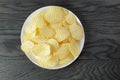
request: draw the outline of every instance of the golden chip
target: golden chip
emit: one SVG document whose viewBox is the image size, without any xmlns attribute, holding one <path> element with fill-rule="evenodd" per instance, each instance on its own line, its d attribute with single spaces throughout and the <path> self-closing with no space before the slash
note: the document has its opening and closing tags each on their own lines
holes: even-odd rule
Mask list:
<svg viewBox="0 0 120 80">
<path fill-rule="evenodd" d="M 39 63 L 40 66 L 45 68 L 49 67 L 48 64 L 48 62 L 47 62 L 49 58 L 51 55 L 46 56 L 44 57 L 45 56 L 40 57 L 42 56 L 38 57 L 37 58 L 37 59 Z"/>
<path fill-rule="evenodd" d="M 74 15 L 71 13 L 69 13 L 66 17 L 66 19 L 65 19 L 68 24 L 71 24 L 76 23 L 76 19 Z"/>
<path fill-rule="evenodd" d="M 29 25 L 25 26 L 25 31 L 24 29 L 25 33 L 30 34 L 34 33 L 36 29 L 36 26 L 32 24 L 31 25 L 27 26 Z"/>
<path fill-rule="evenodd" d="M 55 33 L 54 30 L 46 26 L 43 26 L 45 27 L 40 30 L 40 35 L 41 35 L 47 38 L 51 38 Z"/>
<path fill-rule="evenodd" d="M 58 41 L 59 42 L 60 42 L 68 38 L 70 34 L 69 33 L 68 29 L 67 29 L 63 27 L 58 27 L 58 29 L 56 31 L 55 37 Z"/>
<path fill-rule="evenodd" d="M 48 60 L 48 62 L 47 62 L 50 67 L 54 67 L 58 65 L 59 61 L 59 60 L 58 56 L 51 56 Z"/>
<path fill-rule="evenodd" d="M 21 48 L 24 52 L 29 53 L 32 48 L 34 47 L 34 43 L 30 41 L 26 41 L 22 43 Z"/>
<path fill-rule="evenodd" d="M 37 56 L 41 56 L 39 57 L 44 56 L 50 55 L 50 46 L 49 45 L 44 43 L 39 43 L 41 44 L 35 45 L 32 49 L 32 53 L 33 53 Z"/>
<path fill-rule="evenodd" d="M 62 27 L 62 24 L 61 23 L 57 23 L 55 24 L 51 24 L 50 27 L 55 30 L 56 30 L 61 27 Z"/>
<path fill-rule="evenodd" d="M 75 58 L 77 56 L 80 54 L 80 46 L 79 41 L 71 40 L 69 47 L 69 50 Z"/>
<path fill-rule="evenodd" d="M 71 35 L 73 38 L 77 40 L 81 40 L 83 36 L 83 31 L 81 26 L 76 24 L 73 24 L 69 26 Z"/>
<path fill-rule="evenodd" d="M 64 20 L 63 19 L 62 25 L 65 27 L 69 27 L 69 24 Z"/>
<path fill-rule="evenodd" d="M 70 52 L 67 57 L 59 61 L 61 62 L 58 64 L 62 65 L 68 63 L 73 60 L 74 57 L 73 56 Z"/>
<path fill-rule="evenodd" d="M 62 8 L 64 15 L 67 15 L 68 14 L 68 10 L 64 8 Z"/>
<path fill-rule="evenodd" d="M 42 10 L 44 11 L 40 11 L 37 15 L 38 16 L 40 16 L 44 18 L 46 11 L 47 10 Z"/>
<path fill-rule="evenodd" d="M 46 10 L 45 19 L 50 23 L 56 23 L 61 22 L 64 18 L 64 12 L 63 12 L 61 7 L 54 6 L 50 6 L 52 7 L 49 7 L 47 11 Z"/>
<path fill-rule="evenodd" d="M 23 40 L 24 41 L 22 42 L 27 41 L 30 39 L 30 35 L 29 35 L 26 33 L 24 33 L 23 37 L 22 35 Z"/>
<path fill-rule="evenodd" d="M 49 55 L 51 56 L 41 57 L 39 58 L 39 62 L 40 66 L 45 67 L 54 67 L 58 65 L 59 63 L 59 58 L 57 56 L 53 56 Z"/>
<path fill-rule="evenodd" d="M 31 41 L 35 44 L 37 44 L 41 42 L 46 42 L 48 40 L 43 36 L 35 36 L 35 33 L 31 34 L 24 33 L 23 38 L 23 42 L 26 41 L 30 40 Z"/>
<path fill-rule="evenodd" d="M 59 43 L 54 39 L 51 39 L 47 40 L 47 43 L 51 45 L 52 46 L 52 50 L 55 51 L 59 48 Z"/>
<path fill-rule="evenodd" d="M 54 55 L 56 55 L 60 58 L 58 59 L 62 59 L 66 57 L 67 57 L 68 53 L 69 55 L 69 49 L 68 51 L 69 44 L 67 42 L 66 44 L 62 44 L 58 50 L 54 53 L 52 54 Z"/>
<path fill-rule="evenodd" d="M 37 37 L 33 37 L 29 39 L 34 42 L 36 44 L 47 42 L 47 39 L 45 37 L 41 36 L 35 36 Z"/>
<path fill-rule="evenodd" d="M 34 33 L 37 27 L 42 28 L 44 28 L 42 27 L 47 25 L 46 22 L 45 22 L 43 17 L 38 14 L 39 15 L 35 15 L 32 20 L 30 20 L 29 24 L 28 21 L 25 25 L 25 32 L 29 34 L 33 33 L 33 31 Z"/>
</svg>

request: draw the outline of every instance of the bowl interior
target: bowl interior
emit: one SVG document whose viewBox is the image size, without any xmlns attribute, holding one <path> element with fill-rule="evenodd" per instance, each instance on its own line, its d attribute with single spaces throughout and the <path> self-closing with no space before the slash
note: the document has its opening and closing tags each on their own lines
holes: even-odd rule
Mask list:
<svg viewBox="0 0 120 80">
<path fill-rule="evenodd" d="M 45 6 L 47 7 L 43 7 L 36 10 L 34 12 L 30 14 L 24 23 L 21 31 L 21 44 L 23 40 L 22 36 L 24 35 L 24 31 L 25 25 L 29 23 L 29 22 L 33 17 L 34 16 L 41 11 L 45 10 L 49 7 L 51 6 Z M 80 42 L 80 53 L 81 53 L 82 50 L 84 45 L 85 39 L 85 35 L 83 25 L 82 26 L 81 22 L 75 14 L 73 13 L 76 18 L 78 23 L 79 24 L 80 24 L 83 30 L 83 37 L 81 41 Z M 37 57 L 32 57 L 35 55 L 32 53 L 25 53 L 28 58 L 35 64 L 40 67 L 41 67 L 38 63 Z M 69 65 L 75 61 L 78 57 L 80 54 L 79 55 L 74 58 L 73 60 L 68 63 L 64 65 L 62 65 L 52 68 L 45 68 L 48 69 L 58 69 L 63 68 Z M 61 7 L 65 9 L 70 13 L 72 13 L 71 11 L 63 7 Z M 43 66 L 42 68 L 44 68 Z"/>
</svg>

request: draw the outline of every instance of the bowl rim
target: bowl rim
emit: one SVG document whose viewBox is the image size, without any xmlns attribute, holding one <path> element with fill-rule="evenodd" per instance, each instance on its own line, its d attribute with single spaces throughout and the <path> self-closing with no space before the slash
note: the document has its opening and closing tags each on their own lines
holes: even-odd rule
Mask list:
<svg viewBox="0 0 120 80">
<path fill-rule="evenodd" d="M 85 32 L 82 24 L 80 20 L 76 15 L 76 14 L 71 11 L 68 9 L 64 7 L 58 6 L 56 7 L 60 7 L 66 9 L 68 12 L 73 14 L 77 20 L 78 24 L 80 24 L 83 31 L 83 37 L 81 41 L 80 42 L 80 51 L 78 56 L 74 57 L 74 59 L 67 63 L 63 65 L 57 67 L 49 68 L 40 66 L 38 63 L 32 60 L 29 53 L 26 53 L 24 52 L 27 57 L 30 61 L 36 65 L 41 68 L 52 70 L 55 70 L 64 68 L 68 66 L 74 62 L 76 61 L 74 60 L 78 60 L 77 59 L 80 55 L 84 47 L 85 41 Z M 21 42 L 22 45 L 23 39 L 23 37 L 22 39 L 24 32 L 25 25 L 30 19 L 31 18 L 32 18 L 35 13 L 36 15 L 38 11 L 39 12 L 48 8 L 52 6 L 57 6 L 55 5 L 51 5 L 47 6 L 41 7 L 32 12 L 25 20 L 22 26 L 20 38 Z M 36 58 L 36 60 L 37 60 L 37 59 Z"/>
</svg>

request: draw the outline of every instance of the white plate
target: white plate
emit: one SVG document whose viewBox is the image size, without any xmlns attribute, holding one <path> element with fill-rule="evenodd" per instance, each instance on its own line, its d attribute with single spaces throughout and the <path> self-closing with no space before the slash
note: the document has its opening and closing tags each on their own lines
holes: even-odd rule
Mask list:
<svg viewBox="0 0 120 80">
<path fill-rule="evenodd" d="M 81 26 L 83 30 L 83 37 L 81 41 L 80 42 L 80 54 L 73 59 L 73 60 L 68 63 L 64 65 L 59 66 L 52 68 L 45 68 L 46 69 L 52 69 L 52 70 L 56 69 L 60 69 L 65 67 L 69 65 L 75 61 L 79 56 L 80 55 L 84 45 L 85 39 L 85 35 L 83 25 L 82 26 L 81 22 L 75 14 L 69 10 L 63 7 L 61 7 L 69 11 L 69 13 L 73 13 L 77 20 L 77 21 Z M 33 17 L 35 15 L 39 12 L 45 10 L 49 7 L 51 6 L 47 6 L 40 8 L 36 10 L 28 16 L 28 17 L 25 21 L 22 28 L 21 33 L 21 44 L 23 40 L 22 37 L 24 34 L 24 32 L 25 24 L 29 23 L 29 22 Z M 27 54 L 29 53 L 25 53 L 28 58 L 35 64 L 40 67 L 42 66 L 39 65 L 37 59 L 38 58 L 32 57 L 35 55 L 31 53 Z M 60 7 L 59 5 L 58 7 Z M 43 68 L 45 67 L 43 67 L 41 68 Z"/>
</svg>

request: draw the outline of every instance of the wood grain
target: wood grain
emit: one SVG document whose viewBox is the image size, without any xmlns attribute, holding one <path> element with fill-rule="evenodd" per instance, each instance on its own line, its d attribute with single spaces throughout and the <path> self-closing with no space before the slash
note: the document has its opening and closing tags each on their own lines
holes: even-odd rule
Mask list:
<svg viewBox="0 0 120 80">
<path fill-rule="evenodd" d="M 0 0 L 0 80 L 120 80 L 120 21 L 120 0 L 67 0 L 47 0 L 49 1 L 43 0 Z M 23 24 L 28 15 L 37 9 L 44 6 L 48 6 L 49 5 L 55 5 L 62 6 L 72 11 L 78 16 L 82 23 L 84 27 L 86 39 L 85 40 L 85 45 L 83 50 L 79 58 L 71 65 L 65 68 L 58 70 L 48 70 L 40 68 L 32 63 L 25 55 L 20 49 L 20 32 Z"/>
</svg>

